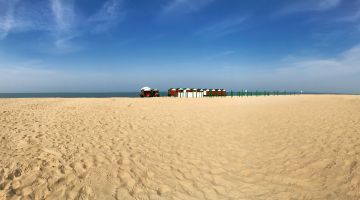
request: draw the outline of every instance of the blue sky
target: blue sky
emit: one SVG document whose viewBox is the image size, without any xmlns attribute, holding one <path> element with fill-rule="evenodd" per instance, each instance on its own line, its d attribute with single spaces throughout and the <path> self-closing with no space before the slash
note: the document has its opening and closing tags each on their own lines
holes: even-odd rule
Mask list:
<svg viewBox="0 0 360 200">
<path fill-rule="evenodd" d="M 254 0 L 250 1 L 226 0 L 58 0 L 0 0 L 0 92 L 91 92 L 136 91 L 144 85 L 165 90 L 171 87 L 225 88 L 229 89 L 270 90 L 297 90 L 327 92 L 349 92 L 360 93 L 360 0 L 304 0 L 300 1 L 280 0 Z"/>
</svg>

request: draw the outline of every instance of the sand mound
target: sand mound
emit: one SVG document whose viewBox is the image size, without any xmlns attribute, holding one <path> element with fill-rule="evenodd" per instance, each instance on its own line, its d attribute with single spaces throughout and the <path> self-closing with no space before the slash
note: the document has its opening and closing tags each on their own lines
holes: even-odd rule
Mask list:
<svg viewBox="0 0 360 200">
<path fill-rule="evenodd" d="M 360 149 L 360 96 L 295 96 L 197 99 L 172 99 L 168 98 L 142 99 L 0 99 L 0 199 L 115 199 L 119 200 L 134 199 L 313 199 L 360 199 L 359 153 Z"/>
</svg>

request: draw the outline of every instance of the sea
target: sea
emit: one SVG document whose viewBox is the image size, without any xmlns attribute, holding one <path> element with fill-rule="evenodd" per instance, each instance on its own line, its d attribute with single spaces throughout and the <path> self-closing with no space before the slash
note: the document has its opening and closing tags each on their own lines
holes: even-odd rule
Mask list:
<svg viewBox="0 0 360 200">
<path fill-rule="evenodd" d="M 114 98 L 118 97 L 131 98 L 139 98 L 139 92 L 96 92 L 92 93 L 0 93 L 0 98 Z M 312 92 L 310 93 L 303 93 L 305 94 L 331 94 L 338 95 L 347 94 L 345 93 L 330 93 Z M 160 96 L 168 96 L 167 92 L 160 92 Z M 350 94 L 353 95 L 360 95 L 358 94 Z"/>
<path fill-rule="evenodd" d="M 108 98 L 119 97 L 134 98 L 138 98 L 139 96 L 139 92 L 108 92 L 106 93 L 0 93 L 0 98 Z M 167 96 L 167 92 L 160 92 L 160 96 Z"/>
</svg>

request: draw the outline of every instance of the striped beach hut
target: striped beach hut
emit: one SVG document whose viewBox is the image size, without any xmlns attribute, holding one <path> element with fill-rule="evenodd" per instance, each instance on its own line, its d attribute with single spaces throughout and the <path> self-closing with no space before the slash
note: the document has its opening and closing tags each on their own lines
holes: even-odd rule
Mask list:
<svg viewBox="0 0 360 200">
<path fill-rule="evenodd" d="M 185 96 L 184 89 L 182 88 L 178 88 L 176 89 L 177 93 L 177 97 L 184 98 Z"/>
</svg>

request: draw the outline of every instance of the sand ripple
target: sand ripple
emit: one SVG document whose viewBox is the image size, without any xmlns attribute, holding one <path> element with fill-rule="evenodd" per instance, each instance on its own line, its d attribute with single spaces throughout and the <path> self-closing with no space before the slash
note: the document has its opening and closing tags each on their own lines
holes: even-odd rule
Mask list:
<svg viewBox="0 0 360 200">
<path fill-rule="evenodd" d="M 115 199 L 119 200 L 134 199 L 148 200 L 165 199 L 294 199 L 360 199 L 360 97 L 354 96 L 295 96 L 199 99 L 171 99 L 165 98 L 149 99 L 0 99 L 0 199 L 77 199 L 81 200 L 100 199 Z"/>
</svg>

